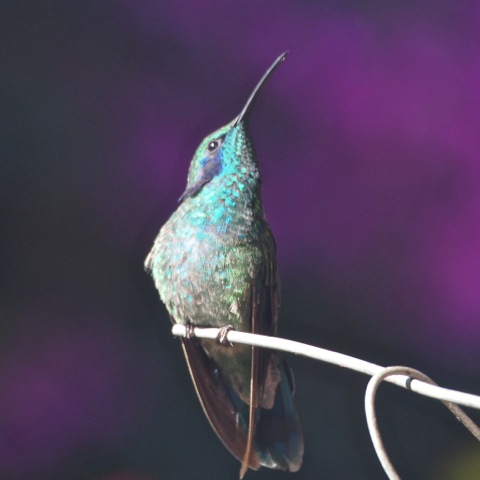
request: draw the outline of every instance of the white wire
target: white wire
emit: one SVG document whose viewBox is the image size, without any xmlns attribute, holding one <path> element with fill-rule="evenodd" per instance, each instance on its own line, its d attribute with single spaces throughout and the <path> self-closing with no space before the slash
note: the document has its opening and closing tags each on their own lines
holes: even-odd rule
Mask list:
<svg viewBox="0 0 480 480">
<path fill-rule="evenodd" d="M 379 374 L 384 371 L 384 367 L 340 353 L 282 338 L 265 336 L 232 330 L 227 333 L 227 340 L 233 343 L 238 343 L 277 350 L 288 352 L 333 364 L 372 376 Z M 450 402 L 480 410 L 480 396 L 433 385 L 411 377 L 407 375 L 394 375 L 385 378 L 385 381 L 392 383 L 421 395 L 440 400 Z M 214 339 L 218 338 L 219 328 L 204 328 L 194 327 L 193 332 L 195 337 L 209 339 Z M 175 324 L 172 328 L 172 333 L 176 336 L 186 336 L 186 326 Z"/>
<path fill-rule="evenodd" d="M 365 411 L 368 428 L 375 451 L 385 472 L 390 480 L 400 480 L 400 477 L 396 471 L 388 455 L 382 440 L 378 424 L 375 408 L 375 396 L 380 383 L 390 376 L 398 374 L 404 374 L 412 378 L 431 384 L 436 385 L 430 378 L 421 372 L 412 368 L 403 366 L 393 366 L 385 368 L 381 371 L 373 376 L 368 383 L 365 395 Z M 476 439 L 480 441 L 480 429 L 473 421 L 458 405 L 451 402 L 443 401 L 442 402 Z"/>
<path fill-rule="evenodd" d="M 368 383 L 365 395 L 365 409 L 367 424 L 370 435 L 375 451 L 384 470 L 390 480 L 401 480 L 393 465 L 390 460 L 385 448 L 379 429 L 375 408 L 375 395 L 380 384 L 389 374 L 388 369 L 384 369 L 384 370 L 374 375 Z"/>
<path fill-rule="evenodd" d="M 224 337 L 224 341 L 283 351 L 304 356 L 354 370 L 372 376 L 367 386 L 365 397 L 365 409 L 367 424 L 375 451 L 385 472 L 390 480 L 401 480 L 389 458 L 380 434 L 375 408 L 375 397 L 378 387 L 382 381 L 387 381 L 422 395 L 436 399 L 441 400 L 460 422 L 480 441 L 480 428 L 466 414 L 458 405 L 480 409 L 480 396 L 441 387 L 437 386 L 432 380 L 421 372 L 409 367 L 398 366 L 394 367 L 384 367 L 346 355 L 321 348 L 277 337 L 272 337 L 229 330 L 223 330 L 215 328 L 202 328 L 175 324 L 172 328 L 172 333 L 177 336 L 191 336 L 207 339 L 218 339 L 221 332 Z"/>
</svg>

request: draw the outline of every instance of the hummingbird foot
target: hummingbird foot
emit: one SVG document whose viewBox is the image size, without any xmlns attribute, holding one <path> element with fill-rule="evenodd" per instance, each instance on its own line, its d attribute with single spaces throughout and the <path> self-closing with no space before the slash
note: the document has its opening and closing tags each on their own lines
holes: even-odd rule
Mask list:
<svg viewBox="0 0 480 480">
<path fill-rule="evenodd" d="M 185 338 L 187 339 L 191 339 L 195 337 L 194 328 L 196 327 L 191 323 L 189 322 L 185 324 Z"/>
<path fill-rule="evenodd" d="M 228 342 L 227 336 L 230 331 L 235 330 L 234 326 L 229 324 L 220 328 L 218 333 L 217 338 L 218 343 L 224 346 L 228 346 L 233 347 L 233 345 L 229 340 Z"/>
</svg>

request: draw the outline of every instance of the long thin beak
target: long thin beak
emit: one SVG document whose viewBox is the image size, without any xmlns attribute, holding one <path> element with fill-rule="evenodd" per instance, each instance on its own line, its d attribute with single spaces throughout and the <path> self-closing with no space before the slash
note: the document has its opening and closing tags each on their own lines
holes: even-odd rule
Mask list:
<svg viewBox="0 0 480 480">
<path fill-rule="evenodd" d="M 252 109 L 260 91 L 268 79 L 272 74 L 281 62 L 283 62 L 288 51 L 286 51 L 279 56 L 265 73 L 261 79 L 257 84 L 239 115 L 235 121 L 234 126 L 238 125 L 239 123 L 248 118 L 248 116 Z"/>
</svg>

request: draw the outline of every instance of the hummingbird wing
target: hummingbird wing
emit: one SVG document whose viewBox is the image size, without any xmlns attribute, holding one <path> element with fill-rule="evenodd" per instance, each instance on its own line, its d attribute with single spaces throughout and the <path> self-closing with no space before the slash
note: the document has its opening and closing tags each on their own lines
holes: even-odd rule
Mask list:
<svg viewBox="0 0 480 480">
<path fill-rule="evenodd" d="M 239 407 L 242 402 L 232 394 L 231 388 L 225 383 L 215 362 L 208 356 L 198 340 L 182 338 L 182 344 L 190 374 L 192 378 L 196 392 L 206 416 L 214 431 L 231 454 L 241 461 L 243 457 L 247 440 L 246 428 L 240 425 L 243 416 L 239 413 Z M 256 470 L 261 467 L 257 455 L 250 455 L 248 467 Z"/>
<path fill-rule="evenodd" d="M 282 361 L 275 351 L 253 347 L 251 365 L 251 381 L 249 417 L 249 430 L 244 460 L 248 459 L 249 450 L 254 452 L 261 465 L 293 472 L 297 471 L 302 463 L 304 447 L 302 430 L 293 400 L 294 392 L 294 382 L 293 375 L 286 362 Z M 267 252 L 263 256 L 264 261 L 252 286 L 251 307 L 252 332 L 265 335 L 276 335 L 280 298 L 280 284 L 275 257 L 275 247 L 273 237 L 267 235 L 266 240 Z M 241 476 L 246 472 L 245 460 L 242 465 Z"/>
<path fill-rule="evenodd" d="M 280 302 L 280 283 L 276 264 L 274 239 L 268 228 L 265 244 L 266 250 L 262 256 L 263 262 L 252 285 L 250 297 L 251 317 L 251 333 L 265 335 L 274 335 L 277 329 L 278 313 Z M 275 366 L 275 354 L 270 350 L 255 347 L 251 347 L 250 399 L 249 403 L 248 426 L 247 440 L 240 473 L 240 480 L 244 476 L 249 466 L 251 454 L 255 452 L 255 433 L 262 405 L 271 408 L 280 376 L 273 373 Z"/>
<path fill-rule="evenodd" d="M 265 355 L 258 348 L 251 346 L 250 391 L 248 421 L 248 430 L 245 449 L 240 472 L 240 479 L 242 479 L 246 473 L 250 463 L 250 459 L 254 451 L 254 443 L 255 431 L 258 419 L 257 413 L 263 390 L 263 384 L 260 380 L 265 369 L 264 366 Z M 251 319 L 252 329 L 252 333 L 259 333 L 260 329 L 258 316 L 260 303 L 260 298 L 254 286 L 252 289 L 252 315 Z"/>
</svg>

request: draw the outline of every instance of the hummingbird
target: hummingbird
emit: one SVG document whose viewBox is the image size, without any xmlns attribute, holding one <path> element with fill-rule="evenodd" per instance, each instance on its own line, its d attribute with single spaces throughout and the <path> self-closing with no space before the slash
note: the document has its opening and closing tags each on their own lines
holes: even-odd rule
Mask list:
<svg viewBox="0 0 480 480">
<path fill-rule="evenodd" d="M 221 328 L 217 340 L 198 339 L 191 334 L 181 339 L 189 371 L 203 409 L 213 429 L 228 450 L 241 462 L 240 479 L 250 469 L 258 470 L 261 466 L 293 472 L 300 468 L 304 450 L 303 435 L 293 398 L 294 390 L 293 376 L 287 364 L 274 351 L 243 345 L 232 345 L 226 340 L 229 329 L 265 335 L 276 335 L 280 300 L 280 281 L 277 265 L 275 240 L 264 213 L 261 192 L 261 179 L 256 155 L 248 127 L 249 118 L 259 93 L 271 75 L 285 58 L 286 52 L 276 59 L 257 84 L 240 113 L 234 120 L 207 136 L 196 150 L 189 169 L 186 188 L 180 198 L 178 207 L 161 229 L 145 262 L 145 268 L 151 275 L 172 322 L 187 326 L 187 332 L 192 332 L 194 326 Z"/>
</svg>

